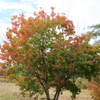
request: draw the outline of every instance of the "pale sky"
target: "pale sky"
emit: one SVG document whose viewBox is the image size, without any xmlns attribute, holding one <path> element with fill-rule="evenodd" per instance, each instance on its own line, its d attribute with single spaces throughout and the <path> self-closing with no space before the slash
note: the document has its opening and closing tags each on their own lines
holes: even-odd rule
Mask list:
<svg viewBox="0 0 100 100">
<path fill-rule="evenodd" d="M 13 14 L 14 15 L 18 15 L 23 12 L 24 13 L 26 17 L 32 16 L 34 11 L 40 10 L 38 9 L 41 7 L 43 7 L 46 12 L 50 12 L 50 7 L 56 7 L 55 11 L 57 12 L 66 13 L 67 18 L 73 21 L 75 26 L 75 29 L 77 34 L 81 34 L 87 31 L 87 26 L 90 26 L 96 24 L 100 24 L 100 0 L 0 0 L 0 44 L 5 40 L 6 40 L 5 36 L 6 30 L 6 28 L 10 26 L 11 20 L 10 20 Z"/>
</svg>

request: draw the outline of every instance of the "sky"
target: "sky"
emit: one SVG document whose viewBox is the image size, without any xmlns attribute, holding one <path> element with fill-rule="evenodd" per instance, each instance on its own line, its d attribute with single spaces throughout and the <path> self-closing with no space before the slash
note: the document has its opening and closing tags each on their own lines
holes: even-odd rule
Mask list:
<svg viewBox="0 0 100 100">
<path fill-rule="evenodd" d="M 2 44 L 6 39 L 6 35 L 5 37 L 7 27 L 10 27 L 11 25 L 11 17 L 14 15 L 19 15 L 20 13 L 24 13 L 26 17 L 27 18 L 31 16 L 33 16 L 33 12 L 36 11 L 38 11 L 40 7 L 43 7 L 44 11 L 48 12 L 46 13 L 50 12 L 50 8 L 53 7 L 57 8 L 55 10 L 56 12 L 65 13 L 66 13 L 67 18 L 73 21 L 73 22 L 75 26 L 75 30 L 77 34 L 81 34 L 86 32 L 87 31 L 87 27 L 92 25 L 99 24 L 100 22 L 100 0 L 0 0 L 0 44 Z"/>
</svg>

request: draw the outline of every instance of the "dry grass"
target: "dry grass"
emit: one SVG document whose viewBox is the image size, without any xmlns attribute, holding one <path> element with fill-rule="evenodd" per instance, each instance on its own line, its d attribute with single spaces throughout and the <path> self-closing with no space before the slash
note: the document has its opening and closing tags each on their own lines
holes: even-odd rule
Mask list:
<svg viewBox="0 0 100 100">
<path fill-rule="evenodd" d="M 13 83 L 0 83 L 0 100 L 34 100 L 32 97 L 31 99 L 27 97 L 22 97 L 20 94 L 19 87 L 17 86 Z M 87 90 L 82 90 L 82 93 L 81 91 L 80 96 L 79 94 L 75 100 L 92 100 L 90 96 L 89 95 L 89 91 Z M 63 96 L 62 94 L 59 98 L 59 100 L 71 100 L 70 95 L 71 97 L 71 93 L 69 91 L 65 91 L 63 94 Z M 52 96 L 53 98 L 53 93 L 54 95 L 53 89 L 50 89 L 51 98 Z M 45 95 L 43 95 L 42 98 L 45 98 Z"/>
</svg>

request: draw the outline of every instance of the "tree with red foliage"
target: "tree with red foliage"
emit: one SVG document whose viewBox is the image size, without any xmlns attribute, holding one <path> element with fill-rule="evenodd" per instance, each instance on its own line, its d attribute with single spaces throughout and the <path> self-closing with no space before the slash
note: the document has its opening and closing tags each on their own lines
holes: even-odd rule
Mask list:
<svg viewBox="0 0 100 100">
<path fill-rule="evenodd" d="M 72 21 L 68 19 L 67 18 L 64 14 L 55 13 L 54 11 L 54 7 L 51 7 L 51 13 L 50 15 L 45 12 L 41 9 L 39 12 L 34 12 L 34 16 L 27 19 L 25 19 L 24 14 L 20 14 L 19 16 L 13 16 L 12 19 L 12 28 L 8 28 L 8 30 L 6 34 L 8 40 L 3 42 L 5 43 L 0 47 L 1 52 L 0 53 L 0 59 L 4 60 L 0 64 L 2 68 L 1 72 L 4 72 L 8 77 L 8 78 L 16 80 L 18 85 L 19 85 L 23 95 L 25 92 L 29 92 L 30 97 L 38 93 L 45 93 L 47 100 L 50 100 L 50 95 L 49 90 L 51 86 L 55 89 L 54 100 L 58 100 L 59 95 L 65 90 L 69 90 L 72 94 L 72 98 L 76 98 L 76 94 L 80 94 L 80 90 L 75 84 L 75 78 L 80 77 L 84 77 L 89 79 L 94 75 L 95 77 L 98 72 L 98 64 L 99 60 L 98 49 L 96 46 L 96 50 L 93 51 L 94 46 L 89 45 L 89 40 L 91 36 L 91 34 L 80 35 L 80 36 L 75 35 L 74 26 Z M 5 70 L 2 70 L 6 68 L 6 73 Z"/>
</svg>

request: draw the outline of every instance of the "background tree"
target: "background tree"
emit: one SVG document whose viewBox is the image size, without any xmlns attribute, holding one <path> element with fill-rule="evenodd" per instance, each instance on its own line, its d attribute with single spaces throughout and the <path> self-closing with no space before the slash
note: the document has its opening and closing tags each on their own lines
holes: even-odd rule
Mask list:
<svg viewBox="0 0 100 100">
<path fill-rule="evenodd" d="M 6 34 L 8 40 L 4 42 L 0 49 L 1 50 L 0 55 L 0 59 L 4 60 L 0 64 L 3 68 L 0 72 L 7 74 L 8 78 L 16 80 L 17 84 L 19 85 L 23 95 L 24 95 L 25 92 L 29 92 L 30 97 L 31 97 L 37 93 L 43 93 L 43 91 L 46 95 L 47 100 L 50 100 L 50 95 L 49 91 L 50 87 L 51 87 L 55 88 L 55 92 L 53 100 L 58 100 L 59 95 L 65 90 L 69 90 L 72 94 L 72 98 L 76 98 L 76 94 L 80 94 L 80 90 L 75 84 L 76 78 L 79 77 L 84 77 L 88 79 L 89 79 L 93 76 L 96 76 L 98 72 L 99 66 L 99 61 L 100 57 L 98 54 L 100 50 L 99 51 L 99 46 L 92 46 L 88 43 L 90 39 L 91 35 L 92 34 L 87 34 L 79 36 L 75 35 L 74 26 L 72 21 L 67 19 L 65 15 L 63 14 L 55 13 L 54 11 L 54 7 L 51 7 L 51 11 L 50 15 L 49 15 L 41 9 L 38 13 L 34 12 L 34 16 L 27 19 L 25 19 L 23 13 L 18 16 L 13 16 L 12 21 L 12 28 L 8 28 L 8 30 Z M 7 70 L 2 70 L 5 69 Z"/>
<path fill-rule="evenodd" d="M 91 95 L 94 100 L 100 100 L 100 66 L 99 68 L 99 73 L 95 78 L 94 77 L 92 81 L 88 83 L 88 88 L 90 89 Z M 100 45 L 100 24 L 95 24 L 97 25 L 93 25 L 89 27 L 91 31 L 93 34 L 92 33 L 92 38 L 94 42 L 93 45 L 98 45 L 96 46 Z M 100 53 L 99 54 L 100 56 Z"/>
<path fill-rule="evenodd" d="M 100 44 L 100 24 L 95 24 L 97 25 L 93 25 L 89 27 L 91 32 L 93 33 L 92 36 L 92 37 L 94 41 L 94 45 L 99 44 Z"/>
</svg>

